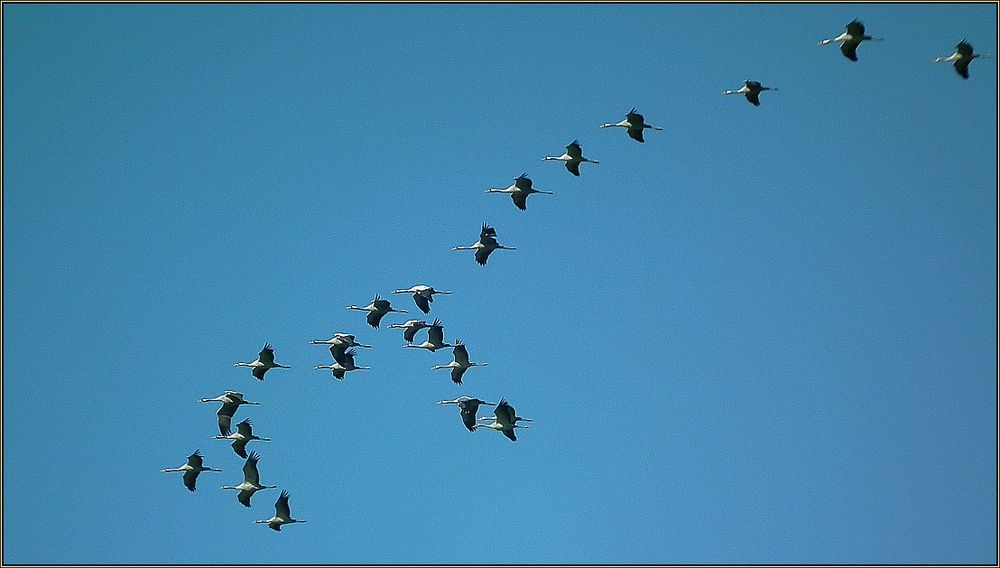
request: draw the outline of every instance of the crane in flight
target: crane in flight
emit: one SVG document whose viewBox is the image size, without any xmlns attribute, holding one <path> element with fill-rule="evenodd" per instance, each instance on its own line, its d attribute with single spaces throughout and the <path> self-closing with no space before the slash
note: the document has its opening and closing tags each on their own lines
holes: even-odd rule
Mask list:
<svg viewBox="0 0 1000 568">
<path fill-rule="evenodd" d="M 431 370 L 451 369 L 451 378 L 457 385 L 462 385 L 462 377 L 469 368 L 476 366 L 487 366 L 487 363 L 481 363 L 471 362 L 469 358 L 469 354 L 466 347 L 460 339 L 457 339 L 453 349 L 453 361 L 445 365 L 435 365 Z"/>
<path fill-rule="evenodd" d="M 377 293 L 372 301 L 368 306 L 362 307 L 352 305 L 347 307 L 347 309 L 364 311 L 368 312 L 366 318 L 367 321 L 370 326 L 377 329 L 382 319 L 386 314 L 395 312 L 398 313 L 406 313 L 406 310 L 398 310 L 391 307 L 390 301 L 383 299 Z"/>
<path fill-rule="evenodd" d="M 484 222 L 479 241 L 469 246 L 455 246 L 451 250 L 475 250 L 475 261 L 483 266 L 486 266 L 488 258 L 493 251 L 498 249 L 507 250 L 516 250 L 516 248 L 504 246 L 499 244 L 496 238 L 496 230 L 485 223 Z"/>
<path fill-rule="evenodd" d="M 488 188 L 485 193 L 502 193 L 510 195 L 516 207 L 521 210 L 526 210 L 526 200 L 529 195 L 534 193 L 551 194 L 555 192 L 538 190 L 532 187 L 532 180 L 526 176 L 526 172 L 513 179 L 514 183 L 506 188 Z"/>
<path fill-rule="evenodd" d="M 626 118 L 618 123 L 605 123 L 600 126 L 601 128 L 618 127 L 626 128 L 628 136 L 637 141 L 643 144 L 644 140 L 643 131 L 646 129 L 663 130 L 663 128 L 653 126 L 646 123 L 642 114 L 637 113 L 634 107 L 627 113 Z"/>
<path fill-rule="evenodd" d="M 183 481 L 188 490 L 194 492 L 196 489 L 196 482 L 197 478 L 202 471 L 206 471 L 221 472 L 221 469 L 214 469 L 203 465 L 203 458 L 199 450 L 195 450 L 195 452 L 188 457 L 186 463 L 179 467 L 162 469 L 163 472 L 184 472 Z"/>
<path fill-rule="evenodd" d="M 474 397 L 462 396 L 453 400 L 441 400 L 436 404 L 456 404 L 460 411 L 460 415 L 464 425 L 470 432 L 475 430 L 477 426 L 477 419 L 476 414 L 480 405 L 488 405 L 495 406 L 495 403 L 487 402 Z"/>
<path fill-rule="evenodd" d="M 267 524 L 269 528 L 277 531 L 281 530 L 282 525 L 307 522 L 306 520 L 299 520 L 291 518 L 290 510 L 288 502 L 289 498 L 289 493 L 283 489 L 275 503 L 275 515 L 269 519 L 254 521 L 258 524 Z"/>
<path fill-rule="evenodd" d="M 274 353 L 273 349 L 269 343 L 265 343 L 256 360 L 252 362 L 238 362 L 233 366 L 240 367 L 251 367 L 253 376 L 263 382 L 265 374 L 269 369 L 276 368 L 290 368 L 289 366 L 278 364 L 274 362 Z"/>
<path fill-rule="evenodd" d="M 278 486 L 271 486 L 261 485 L 257 465 L 260 458 L 256 452 L 251 452 L 248 457 L 243 467 L 244 477 L 244 481 L 238 485 L 234 486 L 222 486 L 221 489 L 225 490 L 230 489 L 239 491 L 237 498 L 240 503 L 247 507 L 251 507 L 251 498 L 257 491 L 271 488 L 275 488 Z"/>
<path fill-rule="evenodd" d="M 430 303 L 433 302 L 433 294 L 442 294 L 449 295 L 453 292 L 444 290 L 437 290 L 429 285 L 419 284 L 407 289 L 400 289 L 394 290 L 393 294 L 411 293 L 414 301 L 418 308 L 425 314 L 430 313 Z"/>
<path fill-rule="evenodd" d="M 575 138 L 571 143 L 566 146 L 566 150 L 561 156 L 547 156 L 542 159 L 547 160 L 563 161 L 567 170 L 574 176 L 580 176 L 579 166 L 583 162 L 598 164 L 601 162 L 583 157 L 581 146 Z"/>
</svg>

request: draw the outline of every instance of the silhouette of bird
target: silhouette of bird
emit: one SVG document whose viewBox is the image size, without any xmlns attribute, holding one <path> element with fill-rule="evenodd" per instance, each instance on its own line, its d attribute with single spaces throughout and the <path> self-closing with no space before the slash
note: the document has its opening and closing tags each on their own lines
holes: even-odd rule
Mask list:
<svg viewBox="0 0 1000 568">
<path fill-rule="evenodd" d="M 722 94 L 727 95 L 744 94 L 747 100 L 755 106 L 760 106 L 759 96 L 761 92 L 770 90 L 777 91 L 777 88 L 762 86 L 760 82 L 754 81 L 747 79 L 739 89 L 735 90 L 727 90 Z"/>
<path fill-rule="evenodd" d="M 203 398 L 198 401 L 203 403 L 214 402 L 220 402 L 222 403 L 217 412 L 218 422 L 220 433 L 224 436 L 229 434 L 231 430 L 231 420 L 239 406 L 244 405 L 260 405 L 260 402 L 250 402 L 245 400 L 242 393 L 227 390 L 225 393 L 214 398 Z"/>
<path fill-rule="evenodd" d="M 622 127 L 627 129 L 628 136 L 637 141 L 643 144 L 644 140 L 643 131 L 646 129 L 663 130 L 663 128 L 655 127 L 645 123 L 643 115 L 637 113 L 634 107 L 627 113 L 627 118 L 617 123 L 603 123 L 600 128 L 617 127 Z"/>
<path fill-rule="evenodd" d="M 186 463 L 179 467 L 162 469 L 163 472 L 184 472 L 183 479 L 184 485 L 192 492 L 196 490 L 196 480 L 201 471 L 206 471 L 221 472 L 222 470 L 203 466 L 203 458 L 199 450 L 195 450 L 195 452 L 188 457 Z"/>
<path fill-rule="evenodd" d="M 845 26 L 846 32 L 834 38 L 821 40 L 818 45 L 827 45 L 831 43 L 842 42 L 840 48 L 844 56 L 852 61 L 857 62 L 858 60 L 856 52 L 859 45 L 866 40 L 882 41 L 882 38 L 874 38 L 865 34 L 865 26 L 858 20 L 856 19 Z"/>
<path fill-rule="evenodd" d="M 501 245 L 497 242 L 495 229 L 484 223 L 481 232 L 479 241 L 469 246 L 454 246 L 452 250 L 475 250 L 475 259 L 481 266 L 486 266 L 489 255 L 495 250 L 501 249 L 504 250 L 516 250 L 516 247 L 508 247 Z"/>
<path fill-rule="evenodd" d="M 291 519 L 289 506 L 288 502 L 289 498 L 289 494 L 286 490 L 282 490 L 281 494 L 275 503 L 275 514 L 272 518 L 265 520 L 260 520 L 254 521 L 258 524 L 267 524 L 268 527 L 276 531 L 281 531 L 281 525 L 308 522 L 304 520 Z"/>
<path fill-rule="evenodd" d="M 408 313 L 404 310 L 398 310 L 391 307 L 390 301 L 382 299 L 377 294 L 371 303 L 364 307 L 359 307 L 354 305 L 348 306 L 347 309 L 364 311 L 368 312 L 366 319 L 370 326 L 377 329 L 382 318 L 389 313 Z"/>
<path fill-rule="evenodd" d="M 567 170 L 575 176 L 580 176 L 579 165 L 584 162 L 599 164 L 598 161 L 588 159 L 582 156 L 582 149 L 578 142 L 575 138 L 571 143 L 566 146 L 566 152 L 559 156 L 547 156 L 542 159 L 549 160 L 563 161 Z"/>
<path fill-rule="evenodd" d="M 265 343 L 256 360 L 252 362 L 237 362 L 234 366 L 238 367 L 243 366 L 252 368 L 252 375 L 259 380 L 263 381 L 265 373 L 272 368 L 291 368 L 287 366 L 275 363 L 274 358 L 274 351 L 269 343 Z"/>
<path fill-rule="evenodd" d="M 526 210 L 526 200 L 529 194 L 535 193 L 554 194 L 554 192 L 548 191 L 537 190 L 532 187 L 532 180 L 526 176 L 526 172 L 514 179 L 514 183 L 506 188 L 488 188 L 485 193 L 504 193 L 510 195 L 516 207 L 521 210 Z"/>
<path fill-rule="evenodd" d="M 229 432 L 223 435 L 218 435 L 213 438 L 218 439 L 229 439 L 234 440 L 231 446 L 237 455 L 245 459 L 249 458 L 245 448 L 249 441 L 256 440 L 269 442 L 271 439 L 258 437 L 252 433 L 252 424 L 248 418 L 237 424 L 237 432 Z"/>
<path fill-rule="evenodd" d="M 251 498 L 257 491 L 272 488 L 276 488 L 276 486 L 267 486 L 260 484 L 259 474 L 257 464 L 260 458 L 256 452 L 251 452 L 243 467 L 244 477 L 244 481 L 236 486 L 222 486 L 222 489 L 231 489 L 240 491 L 237 497 L 240 503 L 247 507 L 251 507 Z"/>
<path fill-rule="evenodd" d="M 393 294 L 408 293 L 412 293 L 414 302 L 421 311 L 427 315 L 430 311 L 430 303 L 433 302 L 433 294 L 443 294 L 450 295 L 452 291 L 439 290 L 427 285 L 419 284 L 407 289 L 394 290 Z"/>
<path fill-rule="evenodd" d="M 469 355 L 466 347 L 459 338 L 456 342 L 453 349 L 453 361 L 445 365 L 435 365 L 432 370 L 446 369 L 451 368 L 451 379 L 457 384 L 462 385 L 462 377 L 468 368 L 476 366 L 488 366 L 484 363 L 477 363 L 469 361 Z"/>
<path fill-rule="evenodd" d="M 973 46 L 964 39 L 956 45 L 956 52 L 945 58 L 937 58 L 932 62 L 937 63 L 946 63 L 950 62 L 954 64 L 954 68 L 959 75 L 965 79 L 969 78 L 968 68 L 973 59 L 983 56 L 982 55 L 973 53 Z"/>
<path fill-rule="evenodd" d="M 477 424 L 477 419 L 476 414 L 480 405 L 491 405 L 495 406 L 495 403 L 486 402 L 477 398 L 462 396 L 453 400 L 441 400 L 436 404 L 455 404 L 458 406 L 463 423 L 469 431 L 475 431 Z"/>
</svg>

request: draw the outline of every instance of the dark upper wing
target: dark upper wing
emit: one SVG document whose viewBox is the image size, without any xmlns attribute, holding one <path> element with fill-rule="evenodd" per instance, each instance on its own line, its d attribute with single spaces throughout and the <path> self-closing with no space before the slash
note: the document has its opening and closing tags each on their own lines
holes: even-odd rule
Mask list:
<svg viewBox="0 0 1000 568">
<path fill-rule="evenodd" d="M 248 417 L 236 425 L 239 433 L 244 436 L 248 437 L 252 435 L 252 425 Z"/>
<path fill-rule="evenodd" d="M 189 470 L 184 473 L 183 478 L 184 485 L 192 492 L 196 490 L 196 480 L 200 472 L 199 470 Z"/>
<path fill-rule="evenodd" d="M 268 371 L 268 367 L 253 367 L 251 372 L 254 377 L 259 380 L 263 381 L 265 373 Z"/>
<path fill-rule="evenodd" d="M 580 172 L 579 168 L 580 166 L 580 161 L 565 161 L 565 166 L 570 173 L 576 176 L 580 176 Z"/>
<path fill-rule="evenodd" d="M 288 502 L 289 498 L 289 494 L 286 490 L 282 490 L 281 494 L 275 503 L 276 516 L 283 518 L 290 518 L 290 510 Z"/>
<path fill-rule="evenodd" d="M 517 440 L 515 432 L 513 428 L 510 429 L 502 430 L 502 433 L 508 438 L 512 441 L 516 441 Z"/>
<path fill-rule="evenodd" d="M 258 357 L 260 361 L 266 365 L 272 365 L 274 362 L 274 353 L 272 348 L 269 343 L 266 343 L 262 350 L 260 352 Z"/>
<path fill-rule="evenodd" d="M 749 102 L 750 102 L 755 106 L 760 106 L 759 96 L 759 92 L 755 91 L 751 91 L 746 93 L 745 92 L 745 96 Z"/>
<path fill-rule="evenodd" d="M 511 193 L 511 197 L 516 207 L 521 210 L 526 210 L 526 199 L 528 195 L 527 193 L 519 192 Z"/>
<path fill-rule="evenodd" d="M 487 237 L 494 237 L 495 239 L 496 233 L 495 228 L 491 227 L 484 223 L 481 231 L 480 242 L 484 242 Z"/>
<path fill-rule="evenodd" d="M 187 464 L 197 470 L 201 469 L 203 465 L 203 458 L 199 451 L 197 450 L 189 456 L 188 455 Z"/>
<path fill-rule="evenodd" d="M 458 340 L 457 340 L 455 345 L 453 349 L 453 354 L 456 361 L 463 365 L 469 365 L 469 355 L 466 346 Z"/>
<path fill-rule="evenodd" d="M 532 188 L 532 180 L 523 174 L 517 178 L 515 178 L 514 183 L 515 187 L 523 191 Z"/>
<path fill-rule="evenodd" d="M 249 482 L 255 485 L 259 485 L 259 474 L 257 466 L 257 462 L 260 460 L 259 455 L 255 452 L 251 452 L 242 469 L 245 477 L 245 481 Z"/>
<path fill-rule="evenodd" d="M 627 131 L 628 135 L 633 139 L 641 143 L 644 142 L 643 129 L 641 128 L 628 128 Z"/>
<path fill-rule="evenodd" d="M 573 142 L 566 146 L 566 151 L 569 156 L 575 159 L 582 157 L 582 148 L 575 139 Z"/>
<path fill-rule="evenodd" d="M 438 344 L 443 343 L 443 327 L 438 320 L 435 320 L 434 324 L 428 328 L 428 339 L 431 343 Z"/>
<path fill-rule="evenodd" d="M 432 300 L 418 293 L 412 295 L 414 300 L 417 306 L 422 312 L 426 314 L 430 312 L 430 307 L 429 302 Z"/>
<path fill-rule="evenodd" d="M 852 36 L 857 37 L 863 36 L 865 33 L 865 27 L 859 20 L 854 20 L 846 25 L 847 32 Z"/>
<path fill-rule="evenodd" d="M 628 122 L 633 125 L 640 125 L 644 124 L 644 118 L 641 114 L 634 112 L 634 108 L 632 112 L 628 113 L 627 118 Z"/>
<path fill-rule="evenodd" d="M 973 47 L 963 39 L 956 47 L 957 52 L 964 58 L 970 58 L 973 54 Z"/>
<path fill-rule="evenodd" d="M 841 45 L 841 50 L 844 56 L 853 61 L 858 61 L 856 52 L 859 42 L 847 41 Z"/>
<path fill-rule="evenodd" d="M 489 256 L 494 249 L 492 248 L 477 248 L 475 254 L 475 258 L 476 262 L 483 266 L 487 266 L 487 261 Z"/>
</svg>

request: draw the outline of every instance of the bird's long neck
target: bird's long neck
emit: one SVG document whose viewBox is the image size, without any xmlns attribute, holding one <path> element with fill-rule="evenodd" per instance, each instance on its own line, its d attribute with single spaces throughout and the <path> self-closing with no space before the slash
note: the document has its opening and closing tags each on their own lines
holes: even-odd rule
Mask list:
<svg viewBox="0 0 1000 568">
<path fill-rule="evenodd" d="M 252 363 L 244 362 L 238 362 L 233 365 L 238 367 L 241 366 L 245 366 L 247 367 L 252 366 Z"/>
</svg>

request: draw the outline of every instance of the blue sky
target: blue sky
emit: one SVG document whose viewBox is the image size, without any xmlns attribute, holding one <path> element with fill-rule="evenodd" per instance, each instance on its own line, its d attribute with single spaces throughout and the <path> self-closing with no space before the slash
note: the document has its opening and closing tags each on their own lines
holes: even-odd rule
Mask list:
<svg viewBox="0 0 1000 568">
<path fill-rule="evenodd" d="M 447 5 L 3 5 L 3 357 L 4 563 L 182 563 L 876 563 L 996 563 L 997 8 L 995 4 Z M 460 337 L 485 368 L 469 370 L 461 387 L 429 368 L 452 355 L 404 349 L 401 334 L 384 326 L 415 315 L 407 295 L 390 298 L 410 315 L 387 315 L 378 331 L 345 307 L 419 283 L 455 291 L 432 305 L 449 341 Z M 262 481 L 280 488 L 258 493 L 247 510 L 219 486 L 241 482 L 242 460 L 216 434 L 214 406 L 195 403 L 231 388 L 263 404 L 239 409 L 271 443 L 257 443 Z M 465 394 L 493 401 L 505 396 L 532 423 L 515 444 L 492 430 L 465 431 L 455 408 L 434 403 Z M 346 331 L 376 347 L 358 352 L 358 364 L 374 367 L 339 382 L 312 365 L 330 362 L 328 350 L 307 341 Z M 884 42 L 864 42 L 855 64 L 818 40 L 838 35 L 854 17 Z M 496 251 L 485 269 L 451 246 L 474 243 L 485 220 L 514 251 Z M 525 212 L 485 188 L 505 186 L 522 171 L 552 195 L 532 196 Z M 179 466 L 197 448 L 220 473 L 203 473 L 193 494 L 160 468 Z M 949 55 L 962 37 L 991 57 L 973 61 L 968 81 L 932 59 Z M 251 521 L 270 517 L 279 489 L 290 491 L 293 516 L 310 521 L 276 533 Z M 620 121 L 633 105 L 663 132 L 647 132 L 644 145 L 599 124 Z M 291 370 L 272 370 L 261 383 L 233 362 L 252 360 L 265 341 Z M 558 154 L 575 137 L 591 159 L 578 179 L 542 156 Z M 775 87 L 756 109 L 741 97 L 720 96 L 750 78 Z"/>
</svg>

